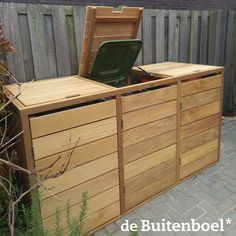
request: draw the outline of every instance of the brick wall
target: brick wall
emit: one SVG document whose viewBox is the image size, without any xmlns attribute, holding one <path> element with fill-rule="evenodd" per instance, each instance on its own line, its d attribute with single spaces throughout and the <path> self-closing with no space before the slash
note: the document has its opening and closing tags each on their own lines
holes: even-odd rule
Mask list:
<svg viewBox="0 0 236 236">
<path fill-rule="evenodd" d="M 7 2 L 30 3 L 36 3 L 49 4 L 72 5 L 101 5 L 124 6 L 143 6 L 146 8 L 179 9 L 198 9 L 202 10 L 215 9 L 225 9 L 236 10 L 236 0 L 145 0 L 120 0 L 122 1 L 114 0 L 59 0 L 14 0 L 12 1 L 4 0 L 0 2 Z"/>
</svg>

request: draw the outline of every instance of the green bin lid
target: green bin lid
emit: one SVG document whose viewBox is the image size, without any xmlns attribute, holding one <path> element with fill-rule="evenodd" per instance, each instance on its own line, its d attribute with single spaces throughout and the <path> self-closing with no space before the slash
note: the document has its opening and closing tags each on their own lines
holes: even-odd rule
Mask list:
<svg viewBox="0 0 236 236">
<path fill-rule="evenodd" d="M 90 75 L 90 79 L 98 81 L 104 83 L 109 83 L 118 82 L 127 78 L 127 76 L 130 72 L 134 64 L 142 46 L 142 41 L 137 39 L 133 40 L 116 40 L 103 42 L 100 46 L 94 61 L 92 70 Z"/>
</svg>

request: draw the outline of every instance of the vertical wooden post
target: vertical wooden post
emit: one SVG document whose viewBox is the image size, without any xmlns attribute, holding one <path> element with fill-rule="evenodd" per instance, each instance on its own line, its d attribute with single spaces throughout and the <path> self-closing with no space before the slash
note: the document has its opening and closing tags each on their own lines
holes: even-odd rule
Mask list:
<svg viewBox="0 0 236 236">
<path fill-rule="evenodd" d="M 180 129 L 181 123 L 180 125 L 181 119 L 181 81 L 178 81 L 177 86 L 177 119 L 176 136 L 176 174 L 177 178 L 176 183 L 179 181 L 180 157 L 180 147 L 181 143 L 180 136 Z"/>
<path fill-rule="evenodd" d="M 117 115 L 117 130 L 118 148 L 118 159 L 119 177 L 120 195 L 120 207 L 121 215 L 125 213 L 125 195 L 124 176 L 124 170 L 123 151 L 123 136 L 122 117 L 122 104 L 121 95 L 117 95 L 116 99 Z"/>
</svg>

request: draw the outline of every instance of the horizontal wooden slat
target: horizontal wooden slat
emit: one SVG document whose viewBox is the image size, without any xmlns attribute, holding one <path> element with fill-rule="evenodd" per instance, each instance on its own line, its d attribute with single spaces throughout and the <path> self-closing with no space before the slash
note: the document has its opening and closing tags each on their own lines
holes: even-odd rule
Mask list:
<svg viewBox="0 0 236 236">
<path fill-rule="evenodd" d="M 196 147 L 206 143 L 214 139 L 218 138 L 219 134 L 219 127 L 217 126 L 205 131 L 204 131 L 200 133 L 185 139 L 180 142 L 180 152 L 183 153 L 192 149 Z"/>
<path fill-rule="evenodd" d="M 174 101 L 172 101 L 156 105 L 148 107 L 134 111 L 127 113 L 126 112 L 123 116 L 123 125 L 124 130 L 125 130 L 142 125 L 150 122 L 164 118 L 176 114 L 177 110 L 177 103 L 175 99 Z"/>
<path fill-rule="evenodd" d="M 74 149 L 69 150 L 64 152 L 43 158 L 35 161 L 35 167 L 38 172 L 42 177 L 50 173 L 50 175 L 58 173 L 67 162 L 69 163 L 67 166 L 67 170 L 71 169 L 75 167 L 86 163 L 107 155 L 117 151 L 117 134 L 91 143 L 80 146 Z"/>
<path fill-rule="evenodd" d="M 158 165 L 176 157 L 176 146 L 175 144 L 170 146 L 153 153 L 137 160 L 133 161 L 129 163 L 124 166 L 124 176 L 125 180 L 126 180 L 144 172 Z"/>
<path fill-rule="evenodd" d="M 75 186 L 81 183 L 91 180 L 91 179 L 99 176 L 117 168 L 118 166 L 118 157 L 117 153 L 114 153 L 109 155 L 91 162 L 85 164 L 70 170 L 66 172 L 62 175 L 57 177 L 58 178 L 49 179 L 43 182 L 43 185 L 45 188 L 52 189 L 51 191 L 55 194 L 57 194 Z M 44 197 L 48 197 L 48 193 L 45 192 Z"/>
<path fill-rule="evenodd" d="M 72 109 L 66 110 L 59 112 L 51 113 L 47 115 L 40 116 L 31 118 L 30 120 L 31 128 L 32 138 L 35 138 L 53 133 L 68 129 L 74 128 L 74 127 L 90 123 L 96 121 L 101 120 L 112 117 L 112 116 L 116 116 L 116 103 L 114 99 L 110 101 L 104 102 Z"/>
<path fill-rule="evenodd" d="M 113 188 L 103 192 L 91 198 L 89 198 L 87 203 L 88 205 L 88 212 L 87 210 L 88 217 L 92 214 L 93 214 L 110 205 L 118 201 L 119 201 L 119 187 L 117 186 Z M 49 230 L 54 230 L 55 228 L 55 215 L 43 220 L 43 225 Z M 60 226 L 65 229 L 68 225 L 67 218 L 67 209 L 61 212 L 60 213 Z M 70 210 L 70 216 L 73 217 L 79 217 L 81 205 L 81 203 L 69 208 Z"/>
<path fill-rule="evenodd" d="M 126 180 L 125 183 L 125 194 L 131 194 L 131 193 L 143 188 L 147 185 L 158 180 L 159 179 L 171 173 L 176 173 L 176 159 L 172 159 L 170 160 L 165 162 L 151 169 L 146 171 L 143 173 L 132 178 Z"/>
<path fill-rule="evenodd" d="M 82 126 L 68 130 L 67 130 L 46 136 L 41 137 L 33 140 L 33 145 L 35 158 L 38 159 L 57 153 L 59 153 L 69 149 L 74 148 L 77 143 L 77 147 L 78 146 L 91 142 L 113 135 L 117 133 L 117 129 L 116 118 L 111 118 L 104 120 Z"/>
<path fill-rule="evenodd" d="M 111 171 L 103 175 L 99 176 L 84 183 L 76 186 L 56 195 L 56 197 L 54 196 L 50 196 L 46 191 L 42 192 L 42 198 L 47 197 L 49 197 L 43 200 L 42 200 L 40 204 L 41 208 L 42 219 L 44 219 L 51 216 L 55 214 L 55 210 L 56 208 L 60 208 L 61 210 L 65 210 L 66 208 L 67 201 L 70 200 L 71 207 L 72 206 L 78 204 L 81 200 L 80 195 L 81 197 L 83 192 L 88 192 L 88 197 L 90 198 L 105 191 L 118 185 L 119 184 L 118 169 Z"/>
<path fill-rule="evenodd" d="M 210 153 L 208 154 L 195 161 L 190 163 L 187 165 L 180 167 L 180 179 L 182 179 L 190 175 L 207 166 L 217 161 L 218 157 L 218 152 L 217 150 Z"/>
<path fill-rule="evenodd" d="M 219 141 L 218 139 L 215 139 L 209 142 L 194 148 L 186 152 L 181 154 L 180 156 L 180 160 L 181 166 L 183 166 L 192 162 L 193 162 L 198 159 L 216 150 L 217 150 Z"/>
<path fill-rule="evenodd" d="M 183 126 L 180 128 L 181 132 L 181 139 L 183 139 L 191 136 L 195 134 L 200 133 L 206 130 L 219 125 L 220 120 L 219 118 L 219 114 L 215 114 L 215 115 L 210 116 L 201 120 L 191 123 L 187 125 Z"/>
<path fill-rule="evenodd" d="M 148 91 L 138 94 L 134 95 L 126 96 L 122 98 L 122 111 L 123 113 L 139 109 L 161 103 L 177 99 L 177 86 L 172 86 L 164 88 Z"/>
<path fill-rule="evenodd" d="M 221 90 L 220 88 L 215 88 L 217 89 L 214 89 L 199 93 L 188 96 L 183 97 L 182 100 L 182 111 L 184 111 L 198 106 L 213 102 L 218 101 L 220 100 Z"/>
<path fill-rule="evenodd" d="M 124 154 L 124 162 L 125 164 L 135 160 L 139 158 L 147 155 L 161 149 L 174 144 L 176 143 L 176 130 L 172 130 L 174 131 L 167 132 L 161 135 L 156 136 L 150 139 L 148 139 L 138 143 L 131 146 L 126 147 L 123 152 Z"/>
<path fill-rule="evenodd" d="M 163 190 L 174 184 L 176 180 L 176 173 L 171 173 L 171 174 L 164 176 L 166 177 L 161 178 L 156 181 L 137 191 L 126 196 L 125 199 L 125 206 L 126 210 L 130 209 L 134 207 L 138 204 L 157 194 Z"/>
<path fill-rule="evenodd" d="M 207 104 L 185 111 L 181 113 L 181 125 L 183 125 L 199 120 L 212 115 L 215 114 L 219 113 L 220 111 L 221 102 L 219 101 L 218 101 L 211 103 Z"/>
<path fill-rule="evenodd" d="M 87 232 L 91 231 L 104 224 L 110 221 L 119 216 L 120 212 L 120 205 L 119 201 L 108 206 L 93 214 L 88 216 L 84 222 L 83 230 L 86 232 Z M 65 231 L 65 235 L 69 235 L 70 233 L 68 228 L 66 228 Z"/>
<path fill-rule="evenodd" d="M 84 227 L 84 231 L 87 232 L 101 225 L 106 223 L 106 222 L 110 221 L 114 218 L 120 215 L 120 202 L 117 202 L 110 205 L 91 215 L 86 219 Z"/>
<path fill-rule="evenodd" d="M 201 92 L 212 89 L 216 88 L 221 87 L 221 85 L 222 75 L 215 75 L 217 76 L 212 76 L 207 78 L 199 79 L 193 81 L 187 82 L 182 83 L 182 88 L 181 90 L 182 96 L 186 96 L 192 94 Z"/>
<path fill-rule="evenodd" d="M 123 142 L 124 147 L 126 147 L 142 141 L 156 136 L 172 130 L 176 129 L 176 117 L 175 115 L 156 121 L 131 129 L 124 131 L 123 136 Z"/>
</svg>

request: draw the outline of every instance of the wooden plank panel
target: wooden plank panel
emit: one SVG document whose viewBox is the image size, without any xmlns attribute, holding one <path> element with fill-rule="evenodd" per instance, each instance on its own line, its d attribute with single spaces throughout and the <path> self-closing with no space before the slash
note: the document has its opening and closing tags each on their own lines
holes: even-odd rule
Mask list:
<svg viewBox="0 0 236 236">
<path fill-rule="evenodd" d="M 54 31 L 55 45 L 56 53 L 58 76 L 62 76 L 69 75 L 71 74 L 71 70 L 70 63 L 68 38 L 67 37 L 66 29 L 65 8 L 62 6 L 52 6 L 52 12 Z"/>
<path fill-rule="evenodd" d="M 224 100 L 223 98 L 224 104 L 224 109 L 228 111 L 232 111 L 233 107 L 233 102 L 231 97 L 232 95 L 232 87 L 231 89 L 232 83 L 233 68 L 234 56 L 234 50 L 231 49 L 234 48 L 234 41 L 230 39 L 232 39 L 235 38 L 234 33 L 235 23 L 234 25 L 235 19 L 235 12 L 233 11 L 229 11 L 228 15 L 227 32 L 226 40 L 225 57 L 225 71 L 224 90 Z"/>
<path fill-rule="evenodd" d="M 185 10 L 181 10 L 180 13 L 180 37 L 179 48 L 180 46 L 179 53 L 179 61 L 181 62 L 185 62 L 185 63 L 189 62 L 189 51 L 190 43 L 189 45 L 190 39 L 190 34 L 189 19 L 190 11 Z"/>
<path fill-rule="evenodd" d="M 217 161 L 218 155 L 218 154 L 217 150 L 210 153 L 208 154 L 195 161 L 190 163 L 190 164 L 180 167 L 180 179 L 182 179 L 188 176 L 209 165 Z"/>
<path fill-rule="evenodd" d="M 196 160 L 216 150 L 217 150 L 218 146 L 218 139 L 215 139 L 209 142 L 194 148 L 181 154 L 180 156 L 181 166 L 183 166 L 195 161 Z"/>
<path fill-rule="evenodd" d="M 163 88 L 155 90 L 145 92 L 138 94 L 123 97 L 122 100 L 122 112 L 124 113 L 135 110 L 161 103 L 177 99 L 177 86 L 171 86 L 169 87 Z"/>
<path fill-rule="evenodd" d="M 45 44 L 48 60 L 49 64 L 48 68 L 49 67 L 48 77 L 51 78 L 56 78 L 58 75 L 57 70 L 56 51 L 55 46 L 54 27 L 52 16 L 53 15 L 44 15 L 45 33 L 45 39 L 47 43 Z"/>
<path fill-rule="evenodd" d="M 156 61 L 157 63 L 165 61 L 165 55 L 164 48 L 165 42 L 164 21 L 165 15 L 165 11 L 166 10 L 156 9 Z"/>
<path fill-rule="evenodd" d="M 27 11 L 28 15 L 29 25 L 31 40 L 32 49 L 34 66 L 35 73 L 35 77 L 37 80 L 40 79 L 44 79 L 49 78 L 49 73 L 48 75 L 49 68 L 49 64 L 46 50 L 46 46 L 44 27 L 44 21 L 43 17 L 42 6 L 40 5 L 30 4 L 28 5 L 27 6 Z"/>
<path fill-rule="evenodd" d="M 124 176 L 125 180 L 126 180 L 144 172 L 160 164 L 176 157 L 176 145 L 172 145 L 170 146 L 165 148 L 148 155 L 144 157 L 131 162 L 125 165 L 124 170 Z"/>
<path fill-rule="evenodd" d="M 87 203 L 88 205 L 88 212 L 87 210 L 88 217 L 92 214 L 93 214 L 110 205 L 119 201 L 119 187 L 117 186 L 113 188 L 99 194 L 91 198 L 89 198 Z M 54 230 L 55 228 L 55 212 L 54 210 L 54 215 L 50 217 L 43 220 L 43 225 L 49 230 Z M 60 212 L 60 225 L 62 228 L 66 228 L 68 226 L 67 211 L 65 208 L 65 210 Z M 81 207 L 81 203 L 77 204 L 77 205 L 70 207 L 70 216 L 73 217 L 79 217 Z M 60 207 L 58 210 L 60 211 Z"/>
<path fill-rule="evenodd" d="M 180 152 L 183 153 L 192 149 L 196 147 L 204 144 L 210 141 L 219 137 L 219 127 L 217 126 L 212 128 L 195 135 L 192 136 L 181 141 L 180 146 Z"/>
<path fill-rule="evenodd" d="M 13 3 L 5 3 L 2 5 L 3 13 L 2 20 L 5 37 L 10 40 L 13 46 L 13 47 L 17 48 L 17 52 L 15 53 L 9 53 L 5 56 L 7 57 L 8 69 L 15 77 L 16 75 L 16 79 L 21 82 L 25 82 L 26 80 L 25 72 L 24 67 L 23 55 L 21 39 L 19 26 L 18 19 L 19 21 L 18 15 L 16 9 L 17 5 Z"/>
<path fill-rule="evenodd" d="M 88 144 L 83 145 L 73 149 L 57 154 L 44 158 L 36 160 L 35 163 L 35 167 L 39 175 L 45 176 L 59 173 L 64 165 L 69 161 L 69 163 L 67 166 L 67 171 L 75 167 L 86 163 L 107 155 L 117 151 L 117 134 Z"/>
<path fill-rule="evenodd" d="M 86 8 L 82 6 L 77 6 L 73 8 L 73 15 L 75 30 L 75 34 L 77 50 L 77 54 L 78 60 L 80 60 L 82 55 L 82 49 L 83 35 L 85 23 Z"/>
<path fill-rule="evenodd" d="M 40 159 L 41 157 L 45 157 L 57 153 L 73 148 L 76 146 L 78 146 L 113 135 L 117 133 L 116 118 L 110 118 L 105 120 L 104 120 L 93 123 L 75 128 L 68 130 L 63 131 L 49 135 L 34 139 L 33 142 L 34 154 L 36 159 Z"/>
<path fill-rule="evenodd" d="M 69 47 L 69 52 L 70 62 L 71 74 L 78 74 L 78 61 L 77 50 L 75 34 L 75 29 L 74 20 L 72 15 L 66 15 L 66 30 Z"/>
<path fill-rule="evenodd" d="M 151 141 L 150 137 L 151 138 L 164 133 L 168 131 L 173 130 L 171 135 L 175 135 L 176 123 L 176 116 L 172 116 L 160 120 L 143 125 L 123 132 L 123 146 L 126 147 L 145 140 L 148 139 Z"/>
<path fill-rule="evenodd" d="M 78 204 L 81 200 L 79 196 L 81 196 L 83 192 L 88 192 L 88 197 L 90 198 L 95 196 L 105 191 L 118 185 L 119 183 L 118 169 L 109 172 L 103 175 L 99 176 L 84 183 L 76 186 L 67 190 L 56 195 L 57 197 L 51 195 L 46 192 L 42 192 L 42 197 L 49 197 L 47 198 L 42 200 L 40 204 L 42 211 L 42 219 L 46 218 L 55 214 L 55 210 L 56 208 L 60 208 L 61 210 L 65 210 L 67 201 L 70 200 L 71 207 L 72 206 Z"/>
<path fill-rule="evenodd" d="M 112 220 L 120 215 L 120 210 L 119 201 L 108 206 L 93 214 L 88 216 L 89 217 L 85 219 L 84 226 L 83 228 L 85 232 L 88 232 L 93 230 L 97 228 L 101 225 L 105 224 L 107 222 Z M 70 233 L 69 228 L 66 228 L 64 233 L 66 234 L 64 235 L 69 235 Z M 53 229 L 49 232 L 52 234 L 54 233 L 55 229 Z M 54 224 L 55 226 L 55 223 Z"/>
<path fill-rule="evenodd" d="M 87 218 L 84 226 L 84 230 L 87 231 L 94 229 L 100 225 L 104 224 L 109 221 L 110 221 L 114 218 L 120 215 L 120 204 L 121 203 L 117 202 L 111 205 L 106 207 L 99 211 L 91 215 Z"/>
<path fill-rule="evenodd" d="M 104 102 L 85 106 L 53 113 L 41 116 L 30 118 L 32 138 L 36 138 L 45 135 L 61 131 L 62 130 L 74 128 L 74 127 L 90 123 L 96 121 L 105 119 L 116 115 L 116 104 L 115 100 Z"/>
<path fill-rule="evenodd" d="M 118 157 L 117 153 L 114 153 L 107 156 L 98 159 L 75 168 L 65 172 L 63 175 L 58 176 L 58 177 L 53 179 L 49 179 L 43 182 L 43 185 L 45 188 L 52 189 L 51 191 L 55 194 L 57 194 L 75 186 L 79 184 L 87 181 L 106 173 L 117 168 L 118 168 Z M 45 192 L 44 198 L 48 197 Z"/>
<path fill-rule="evenodd" d="M 202 64 L 206 64 L 207 62 L 207 56 L 208 36 L 208 15 L 209 11 L 201 11 L 201 27 L 200 44 L 200 63 Z"/>
<path fill-rule="evenodd" d="M 214 114 L 216 115 L 213 115 L 203 119 L 189 124 L 181 127 L 181 139 L 183 139 L 191 136 L 202 132 L 211 128 L 219 125 L 220 120 L 219 119 L 219 114 Z"/>
<path fill-rule="evenodd" d="M 18 19 L 19 27 L 21 38 L 21 42 L 25 42 L 20 46 L 22 46 L 23 58 L 24 63 L 25 77 L 25 81 L 30 81 L 34 78 L 35 78 L 34 68 L 33 61 L 32 50 L 30 36 L 29 27 L 28 18 L 27 14 L 21 14 L 23 15 L 18 15 Z M 24 78 L 18 78 L 18 75 L 16 75 L 19 82 L 24 82 L 23 79 Z"/>
<path fill-rule="evenodd" d="M 174 131 L 167 132 L 161 135 L 156 136 L 150 139 L 145 140 L 134 145 L 124 148 L 124 163 L 128 163 L 141 157 L 149 154 L 156 151 L 176 143 L 176 130 L 172 130 Z"/>
<path fill-rule="evenodd" d="M 181 103 L 182 101 L 182 111 L 183 111 L 199 106 L 209 103 L 217 101 L 219 101 L 221 97 L 221 89 L 219 88 L 215 88 L 217 89 L 214 89 L 199 93 L 183 97 Z"/>
<path fill-rule="evenodd" d="M 127 195 L 131 194 L 131 193 L 143 188 L 149 184 L 156 181 L 161 178 L 166 176 L 167 175 L 172 173 L 176 173 L 176 159 L 172 159 L 170 160 L 165 162 L 157 166 L 152 168 L 153 169 L 148 170 L 143 173 L 132 178 L 126 180 L 125 183 L 125 194 Z"/>
<path fill-rule="evenodd" d="M 183 125 L 196 121 L 220 112 L 220 108 L 221 102 L 219 101 L 215 101 L 217 102 L 210 103 L 194 108 L 188 110 L 181 113 L 181 125 Z"/>
<path fill-rule="evenodd" d="M 198 53 L 199 47 L 199 38 L 200 34 L 199 29 L 198 23 L 199 25 L 199 11 L 192 11 L 191 18 L 191 27 L 190 44 L 190 62 L 193 63 L 199 63 Z"/>
<path fill-rule="evenodd" d="M 134 111 L 127 113 L 126 112 L 123 116 L 123 129 L 125 130 L 142 125 L 146 123 L 161 119 L 176 114 L 177 110 L 177 103 L 175 99 L 174 101 L 172 101 L 156 105 L 148 107 Z"/>
<path fill-rule="evenodd" d="M 151 13 L 152 9 L 149 9 L 144 11 L 143 20 L 143 31 L 144 29 L 143 36 L 143 64 L 148 64 L 152 63 L 152 38 L 150 37 L 151 33 L 151 18 L 152 20 Z"/>
<path fill-rule="evenodd" d="M 126 210 L 130 209 L 134 207 L 138 204 L 153 196 L 158 193 L 167 188 L 175 183 L 176 179 L 176 173 L 172 173 L 162 178 L 151 184 L 150 184 L 143 188 L 131 194 L 126 196 Z"/>
<path fill-rule="evenodd" d="M 206 78 L 198 80 L 187 82 L 182 83 L 182 96 L 186 96 L 192 94 L 201 92 L 219 87 L 221 87 L 221 85 L 222 75 L 215 75 L 217 76 L 213 76 Z"/>
<path fill-rule="evenodd" d="M 168 60 L 171 61 L 178 61 L 179 43 L 179 21 L 177 17 L 177 11 L 175 10 L 170 10 L 169 13 L 169 17 L 168 34 L 169 32 L 168 41 Z"/>
</svg>

